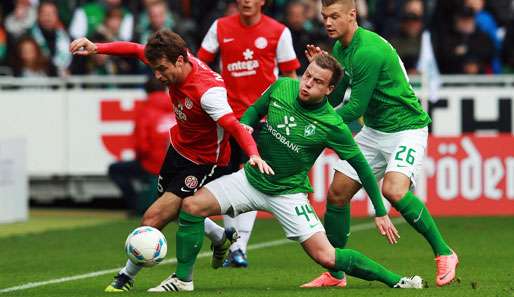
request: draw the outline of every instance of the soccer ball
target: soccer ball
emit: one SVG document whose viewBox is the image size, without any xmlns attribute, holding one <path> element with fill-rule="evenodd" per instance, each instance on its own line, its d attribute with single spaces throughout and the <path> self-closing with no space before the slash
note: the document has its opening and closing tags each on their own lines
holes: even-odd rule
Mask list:
<svg viewBox="0 0 514 297">
<path fill-rule="evenodd" d="M 167 245 L 165 237 L 158 229 L 148 226 L 143 226 L 137 228 L 128 235 L 125 245 L 125 250 L 128 257 L 133 263 L 147 267 L 151 267 L 156 265 L 162 261 L 165 257 L 167 252 Z"/>
</svg>

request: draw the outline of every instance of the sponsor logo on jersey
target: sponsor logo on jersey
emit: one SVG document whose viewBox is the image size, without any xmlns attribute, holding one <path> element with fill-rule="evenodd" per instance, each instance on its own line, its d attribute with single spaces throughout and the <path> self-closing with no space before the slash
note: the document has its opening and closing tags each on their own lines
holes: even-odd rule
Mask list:
<svg viewBox="0 0 514 297">
<path fill-rule="evenodd" d="M 279 142 L 286 146 L 293 151 L 297 153 L 301 152 L 300 151 L 300 147 L 296 144 L 290 141 L 278 131 L 271 126 L 267 121 L 266 123 L 266 128 L 270 134 L 276 138 Z"/>
<path fill-rule="evenodd" d="M 256 39 L 254 43 L 255 47 L 259 49 L 263 49 L 267 47 L 268 43 L 267 39 L 266 38 L 261 36 Z"/>
<path fill-rule="evenodd" d="M 254 60 L 253 57 L 254 53 L 255 52 L 248 48 L 242 53 L 244 60 L 231 63 L 227 65 L 227 69 L 233 77 L 238 77 L 254 75 L 256 74 L 256 70 L 260 65 L 258 60 Z"/>
<path fill-rule="evenodd" d="M 193 102 L 190 98 L 186 97 L 185 102 L 185 106 L 187 109 L 191 109 L 193 106 Z"/>
<path fill-rule="evenodd" d="M 185 178 L 184 183 L 187 187 L 191 189 L 195 189 L 198 185 L 198 181 L 197 177 L 190 175 Z"/>
<path fill-rule="evenodd" d="M 295 118 L 292 116 L 286 116 L 288 115 L 284 116 L 284 124 L 279 124 L 278 123 L 277 128 L 281 129 L 284 128 L 287 136 L 291 135 L 290 134 L 290 130 L 298 125 L 295 123 Z"/>
<path fill-rule="evenodd" d="M 307 137 L 315 134 L 316 125 L 315 127 L 313 124 L 310 124 L 306 126 L 304 132 L 304 137 Z"/>
<path fill-rule="evenodd" d="M 183 121 L 186 121 L 187 119 L 187 117 L 183 110 L 184 108 L 184 106 L 180 103 L 178 103 L 178 105 L 173 104 L 173 109 L 176 115 L 176 119 Z"/>
</svg>

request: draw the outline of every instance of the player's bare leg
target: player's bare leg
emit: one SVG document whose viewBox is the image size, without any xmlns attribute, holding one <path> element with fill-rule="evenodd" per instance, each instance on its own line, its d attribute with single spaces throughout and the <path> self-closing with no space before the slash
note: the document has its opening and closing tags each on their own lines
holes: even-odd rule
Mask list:
<svg viewBox="0 0 514 297">
<path fill-rule="evenodd" d="M 443 286 L 449 284 L 455 279 L 456 273 L 456 269 L 459 263 L 457 254 L 450 248 L 443 238 L 435 222 L 423 202 L 410 191 L 411 180 L 407 176 L 399 172 L 387 172 L 384 177 L 382 192 L 385 198 L 389 200 L 394 207 L 398 210 L 409 224 L 425 238 L 432 248 L 437 266 L 436 281 L 437 286 Z"/>
<path fill-rule="evenodd" d="M 330 243 L 334 247 L 343 249 L 347 243 L 350 233 L 350 200 L 359 190 L 361 186 L 358 182 L 350 178 L 339 171 L 335 171 L 333 180 L 328 191 L 326 212 L 324 218 L 324 224 L 326 231 L 326 235 Z M 345 275 L 342 271 L 331 270 L 322 274 L 318 277 L 309 282 L 302 285 L 303 288 L 324 287 L 328 286 L 333 287 L 338 287 L 342 288 L 346 286 L 347 282 Z"/>
<path fill-rule="evenodd" d="M 350 249 L 341 249 L 332 247 L 326 236 L 323 232 L 317 232 L 308 239 L 302 242 L 302 246 L 310 257 L 319 264 L 328 269 L 343 271 L 349 275 L 371 281 L 379 281 L 391 287 L 400 288 L 423 288 L 423 284 L 422 280 L 419 276 L 407 277 L 403 277 L 393 272 L 371 259 L 357 251 Z"/>
<path fill-rule="evenodd" d="M 171 221 L 176 219 L 182 202 L 181 198 L 170 192 L 166 192 L 154 202 L 146 211 L 141 221 L 141 226 L 151 226 L 161 230 Z M 115 276 L 112 282 L 105 290 L 107 292 L 117 292 L 128 291 L 133 287 L 134 279 L 143 266 L 135 264 L 131 261 L 127 260 L 125 267 Z"/>
</svg>

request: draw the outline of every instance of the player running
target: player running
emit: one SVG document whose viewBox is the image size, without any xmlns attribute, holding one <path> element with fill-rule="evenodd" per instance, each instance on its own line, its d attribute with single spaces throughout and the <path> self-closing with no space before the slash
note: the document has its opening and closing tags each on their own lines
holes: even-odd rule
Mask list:
<svg viewBox="0 0 514 297">
<path fill-rule="evenodd" d="M 325 27 L 329 37 L 337 40 L 331 54 L 343 65 L 346 75 L 329 98 L 334 107 L 342 101 L 347 87 L 351 87 L 351 95 L 349 101 L 337 111 L 345 123 L 350 123 L 363 115 L 365 125 L 355 138 L 378 180 L 383 179 L 382 194 L 416 231 L 423 235 L 433 249 L 437 265 L 436 284 L 443 287 L 455 279 L 458 257 L 445 241 L 427 208 L 413 192 L 416 175 L 421 168 L 427 144 L 428 126 L 432 120 L 423 109 L 410 84 L 402 62 L 394 49 L 385 39 L 374 33 L 359 27 L 356 21 L 356 12 L 354 0 L 322 0 L 322 14 Z M 347 242 L 350 231 L 350 200 L 361 187 L 361 181 L 348 162 L 340 160 L 335 165 L 335 175 L 328 192 L 325 225 L 328 238 L 334 247 L 343 248 Z M 330 270 L 302 287 L 346 286 L 346 280 L 342 272 Z M 321 52 L 320 48 L 310 45 L 305 52 L 309 58 Z"/>
<path fill-rule="evenodd" d="M 70 43 L 70 51 L 77 55 L 91 55 L 98 54 L 119 55 L 136 57 L 154 70 L 156 78 L 168 86 L 172 105 L 176 116 L 177 124 L 170 129 L 171 143 L 160 171 L 158 189 L 160 196 L 149 208 L 142 218 L 141 225 L 151 226 L 161 230 L 171 221 L 177 218 L 183 198 L 191 195 L 207 182 L 220 175 L 218 166 L 227 166 L 230 157 L 229 134 L 234 136 L 249 158 L 249 163 L 265 174 L 273 174 L 272 169 L 260 157 L 255 143 L 251 135 L 237 120 L 228 104 L 223 79 L 200 61 L 188 53 L 185 41 L 178 34 L 166 29 L 153 33 L 146 46 L 129 42 L 93 43 L 84 37 Z M 129 291 L 133 286 L 133 280 L 142 267 L 128 260 L 125 267 L 116 275 L 113 281 L 104 291 L 110 292 Z M 215 237 L 210 237 L 216 245 L 226 245 L 225 251 L 237 235 L 234 231 L 226 232 L 220 226 L 222 235 Z M 219 255 L 222 260 L 225 255 Z"/>
<path fill-rule="evenodd" d="M 406 288 L 423 288 L 420 276 L 402 277 L 356 251 L 349 249 L 336 249 L 331 246 L 324 232 L 323 226 L 307 199 L 307 192 L 313 192 L 308 177 L 308 171 L 325 148 L 332 148 L 342 159 L 346 159 L 355 168 L 372 200 L 381 226 L 392 241 L 397 241 L 398 234 L 386 213 L 375 177 L 355 142 L 349 129 L 327 101 L 326 95 L 330 94 L 342 74 L 341 67 L 333 57 L 326 55 L 317 55 L 308 67 L 300 81 L 288 78 L 280 78 L 243 115 L 241 122 L 251 126 L 257 125 L 263 117 L 267 120 L 257 136 L 257 142 L 262 155 L 276 170 L 276 175 L 267 176 L 246 164 L 243 169 L 209 183 L 192 196 L 184 199 L 179 217 L 179 228 L 177 232 L 177 271 L 157 286 L 148 290 L 152 292 L 177 291 L 194 291 L 192 276 L 194 263 L 203 241 L 204 218 L 212 215 L 227 214 L 233 216 L 253 210 L 264 210 L 272 213 L 280 223 L 289 239 L 300 242 L 305 250 L 316 262 L 325 267 L 344 271 L 351 275 L 368 280 L 378 280 L 391 287 Z"/>
<path fill-rule="evenodd" d="M 290 30 L 284 25 L 262 13 L 262 8 L 265 4 L 265 0 L 238 0 L 237 5 L 239 13 L 218 19 L 213 23 L 203 40 L 201 47 L 198 53 L 198 58 L 207 63 L 213 62 L 218 51 L 220 55 L 220 64 L 221 73 L 226 85 L 228 96 L 228 101 L 234 111 L 235 116 L 239 119 L 250 105 L 275 81 L 280 69 L 281 75 L 296 78 L 296 70 L 300 65 L 295 53 Z M 234 218 L 224 215 L 224 223 L 226 228 L 235 227 L 240 237 L 230 248 L 230 253 L 223 266 L 240 267 L 247 267 L 246 247 L 255 221 L 256 211 L 242 214 Z M 238 171 L 247 158 L 235 141 L 231 137 L 231 158 L 227 173 L 232 173 Z M 210 222 L 206 222 L 206 231 L 211 229 Z"/>
</svg>

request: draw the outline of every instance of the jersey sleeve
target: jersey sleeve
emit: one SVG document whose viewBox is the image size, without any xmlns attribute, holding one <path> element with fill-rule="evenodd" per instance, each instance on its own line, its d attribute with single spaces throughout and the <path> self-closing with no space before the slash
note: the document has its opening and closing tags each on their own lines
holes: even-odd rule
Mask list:
<svg viewBox="0 0 514 297">
<path fill-rule="evenodd" d="M 227 114 L 233 113 L 233 112 L 229 104 L 228 105 L 227 93 L 226 89 L 222 87 L 214 87 L 207 90 L 202 96 L 200 100 L 202 109 L 215 121 L 217 121 L 222 117 Z"/>
<path fill-rule="evenodd" d="M 276 57 L 280 71 L 287 72 L 295 70 L 299 68 L 300 64 L 296 56 L 293 45 L 292 40 L 292 36 L 289 28 L 285 27 L 280 36 L 277 47 Z"/>
<path fill-rule="evenodd" d="M 348 161 L 351 166 L 355 169 L 362 183 L 362 185 L 368 194 L 375 209 L 376 216 L 383 216 L 387 213 L 383 204 L 382 197 L 375 177 L 368 163 L 356 143 L 348 127 L 342 123 L 340 125 L 336 126 L 332 132 L 327 136 L 328 147 L 332 148 L 338 155 L 342 159 Z"/>
<path fill-rule="evenodd" d="M 135 57 L 142 61 L 143 63 L 148 64 L 148 62 L 145 57 L 144 52 L 145 46 L 141 44 L 129 42 L 125 42 L 117 41 L 119 42 L 100 43 L 96 43 L 97 49 L 97 54 L 102 54 L 120 56 L 124 56 Z"/>
<path fill-rule="evenodd" d="M 343 119 L 345 123 L 349 123 L 357 119 L 364 114 L 366 110 L 372 95 L 375 89 L 383 63 L 383 55 L 373 50 L 364 49 L 356 52 L 352 62 L 353 66 L 351 70 L 353 71 L 351 89 L 352 87 L 351 94 L 349 101 L 341 108 L 337 112 Z"/>
<path fill-rule="evenodd" d="M 248 108 L 240 119 L 241 123 L 245 124 L 249 126 L 255 126 L 260 120 L 262 118 L 267 114 L 270 101 L 270 96 L 277 82 L 276 82 L 266 89 L 258 100 L 257 100 Z"/>
<path fill-rule="evenodd" d="M 219 43 L 217 33 L 217 27 L 218 21 L 216 20 L 211 26 L 205 36 L 201 44 L 201 48 L 198 52 L 198 58 L 206 63 L 210 63 L 215 60 L 215 56 L 219 49 Z"/>
</svg>

